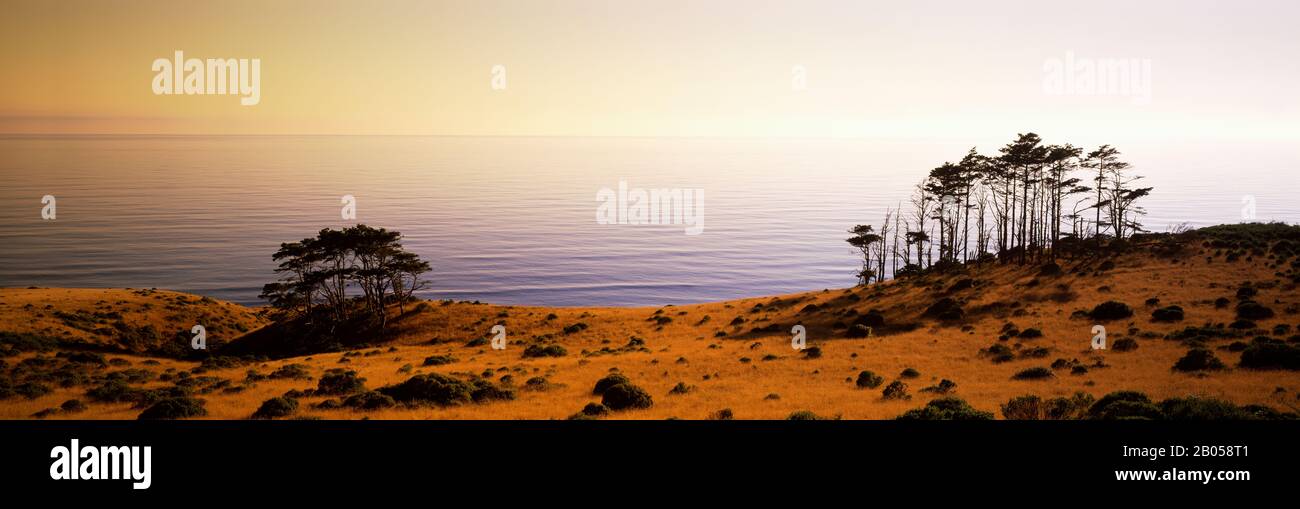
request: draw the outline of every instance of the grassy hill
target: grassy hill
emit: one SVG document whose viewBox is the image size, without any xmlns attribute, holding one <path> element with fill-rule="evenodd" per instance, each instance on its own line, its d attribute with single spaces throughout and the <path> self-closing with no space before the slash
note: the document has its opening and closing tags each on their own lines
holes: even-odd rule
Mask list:
<svg viewBox="0 0 1300 509">
<path fill-rule="evenodd" d="M 254 415 L 341 419 L 564 419 L 595 403 L 628 406 L 604 418 L 783 419 L 793 415 L 887 420 L 913 410 L 912 416 L 992 416 L 1193 417 L 1200 414 L 1279 417 L 1300 407 L 1300 316 L 1298 228 L 1281 225 L 1232 225 L 1175 235 L 1149 235 L 1091 256 L 1021 265 L 989 263 L 861 287 L 680 306 L 633 308 L 555 308 L 430 301 L 396 310 L 384 336 L 371 332 L 344 341 L 288 344 L 258 310 L 172 292 L 129 290 L 0 289 L 0 331 L 4 331 L 0 418 L 26 418 L 43 411 L 46 418 L 134 418 L 161 400 L 176 399 L 172 415 L 240 419 Z M 201 321 L 207 327 L 215 356 L 189 361 L 167 339 Z M 617 372 L 628 381 L 602 395 L 592 393 L 599 380 Z M 791 328 L 805 327 L 808 349 L 791 348 Z M 493 325 L 506 327 L 506 348 L 492 349 Z M 1107 350 L 1090 346 L 1097 324 L 1106 328 Z M 157 332 L 141 341 L 139 330 L 147 326 Z"/>
</svg>

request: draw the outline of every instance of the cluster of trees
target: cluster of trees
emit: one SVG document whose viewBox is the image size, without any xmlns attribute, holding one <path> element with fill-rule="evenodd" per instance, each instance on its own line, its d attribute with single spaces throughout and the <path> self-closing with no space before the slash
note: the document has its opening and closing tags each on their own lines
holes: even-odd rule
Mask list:
<svg viewBox="0 0 1300 509">
<path fill-rule="evenodd" d="M 1140 219 L 1146 212 L 1137 202 L 1151 192 L 1152 188 L 1134 186 L 1142 177 L 1130 174 L 1130 165 L 1120 160 L 1120 152 L 1107 144 L 1089 152 L 1071 145 L 1045 145 L 1037 134 L 1029 133 L 1000 148 L 998 156 L 981 155 L 973 148 L 957 163 L 946 162 L 933 170 L 916 186 L 909 202 L 911 210 L 905 214 L 902 205 L 887 210 L 880 227 L 859 224 L 850 229 L 847 241 L 863 254 L 863 264 L 857 275 L 862 284 L 885 279 L 887 274 L 899 276 L 933 267 L 942 268 L 968 262 L 997 259 L 1005 263 L 1039 263 L 1045 259 L 1054 260 L 1063 252 L 1081 249 L 1088 238 L 1099 248 L 1105 239 L 1123 239 L 1143 231 Z"/>
<path fill-rule="evenodd" d="M 283 243 L 273 256 L 278 265 L 279 280 L 265 285 L 260 296 L 284 316 L 291 319 L 305 317 L 310 321 L 323 320 L 330 331 L 360 312 L 374 320 L 382 332 L 388 320 L 387 306 L 396 303 L 403 313 L 405 304 L 424 283 L 419 277 L 432 270 L 430 265 L 415 254 L 402 249 L 400 232 L 360 225 L 339 230 L 323 229 L 314 237 L 291 243 Z M 350 291 L 359 290 L 359 295 L 353 296 Z"/>
</svg>

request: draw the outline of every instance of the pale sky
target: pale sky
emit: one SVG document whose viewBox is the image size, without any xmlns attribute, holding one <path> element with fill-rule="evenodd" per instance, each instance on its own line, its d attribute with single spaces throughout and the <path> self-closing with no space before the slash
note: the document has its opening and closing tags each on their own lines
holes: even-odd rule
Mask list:
<svg viewBox="0 0 1300 509">
<path fill-rule="evenodd" d="M 0 21 L 0 133 L 341 134 L 531 135 L 548 136 L 862 137 L 912 139 L 999 139 L 1030 130 L 1081 139 L 1132 140 L 1300 140 L 1300 64 L 1296 64 L 1300 3 L 1292 1 L 806 1 L 713 0 L 225 1 L 220 2 L 7 0 Z M 180 50 L 195 58 L 260 58 L 261 102 L 243 107 L 236 96 L 154 95 L 152 62 Z M 1150 103 L 1136 104 L 1133 95 L 1060 95 L 1045 91 L 1046 62 L 1065 59 L 1068 51 L 1078 60 L 1122 59 L 1149 63 Z M 492 89 L 494 65 L 505 67 L 506 89 Z"/>
</svg>

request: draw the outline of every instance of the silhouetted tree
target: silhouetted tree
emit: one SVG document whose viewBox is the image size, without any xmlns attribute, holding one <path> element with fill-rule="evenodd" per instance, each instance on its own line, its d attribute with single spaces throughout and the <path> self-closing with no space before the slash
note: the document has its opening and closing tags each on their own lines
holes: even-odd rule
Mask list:
<svg viewBox="0 0 1300 509">
<path fill-rule="evenodd" d="M 420 285 L 419 276 L 431 270 L 430 265 L 402 248 L 400 233 L 359 224 L 342 230 L 322 229 L 315 237 L 292 243 L 283 243 L 272 258 L 279 263 L 276 270 L 280 280 L 265 285 L 261 296 L 282 315 L 289 318 L 306 317 L 311 324 L 317 314 L 314 304 L 319 296 L 327 306 L 322 310 L 330 333 L 350 317 L 351 303 L 348 288 L 360 288 L 361 307 L 379 326 L 381 334 L 387 329 L 387 306 L 395 301 L 401 306 Z"/>
</svg>

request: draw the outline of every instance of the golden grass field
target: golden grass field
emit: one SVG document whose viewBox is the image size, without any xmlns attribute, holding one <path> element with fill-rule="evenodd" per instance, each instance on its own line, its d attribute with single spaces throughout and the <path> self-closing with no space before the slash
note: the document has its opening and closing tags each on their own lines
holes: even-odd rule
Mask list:
<svg viewBox="0 0 1300 509">
<path fill-rule="evenodd" d="M 1233 296 L 1238 285 L 1251 281 L 1260 291 L 1255 299 L 1278 312 L 1257 325 L 1266 331 L 1279 324 L 1300 325 L 1296 288 L 1263 259 L 1227 261 L 1207 250 L 1170 260 L 1142 251 L 1113 259 L 1115 267 L 1097 273 L 1096 262 L 1061 261 L 1062 276 L 1038 276 L 1036 266 L 992 265 L 969 268 L 964 275 L 926 276 L 854 288 L 660 308 L 555 308 L 431 302 L 390 322 L 389 341 L 352 350 L 259 362 L 202 373 L 228 380 L 226 388 L 196 395 L 206 401 L 208 419 L 246 419 L 266 400 L 294 389 L 310 389 L 327 368 L 355 369 L 371 390 L 429 371 L 469 378 L 479 374 L 496 381 L 508 373 L 517 392 L 514 400 L 445 407 L 399 407 L 373 411 L 311 408 L 325 396 L 303 398 L 296 416 L 341 419 L 564 419 L 601 397 L 591 395 L 594 382 L 616 369 L 653 396 L 652 408 L 615 412 L 613 419 L 704 419 L 726 407 L 738 419 L 783 419 L 798 409 L 846 419 L 890 419 L 937 396 L 919 390 L 947 378 L 957 384 L 952 394 L 1001 418 L 998 406 L 1019 395 L 1070 396 L 1079 390 L 1097 397 L 1118 390 L 1141 390 L 1154 400 L 1196 394 L 1294 413 L 1299 403 L 1300 371 L 1255 371 L 1236 367 L 1240 354 L 1221 347 L 1229 341 L 1218 340 L 1209 345 L 1229 369 L 1188 374 L 1170 369 L 1188 347 L 1162 336 L 1185 326 L 1233 322 L 1233 308 L 1215 308 L 1214 299 Z M 181 294 L 121 289 L 4 289 L 0 291 L 0 331 L 36 333 L 112 344 L 112 337 L 69 326 L 59 317 L 115 309 L 128 324 L 151 324 L 166 336 L 204 322 L 210 339 L 229 340 L 269 323 L 260 310 Z M 76 398 L 89 406 L 77 413 L 53 412 L 46 419 L 135 419 L 141 410 L 128 403 L 96 403 L 85 398 L 86 386 L 72 386 L 32 399 L 15 397 L 0 401 L 0 419 L 23 419 Z M 1131 305 L 1133 318 L 1106 323 L 1109 342 L 1134 337 L 1140 348 L 1126 352 L 1090 349 L 1092 320 L 1070 316 L 1111 299 Z M 1016 350 L 1047 347 L 1047 356 L 994 363 L 979 351 L 996 343 L 1005 322 L 1043 331 L 1043 337 L 1003 341 Z M 889 324 L 916 322 L 915 330 L 850 340 L 834 322 L 853 323 L 848 311 L 881 310 Z M 920 373 L 909 381 L 910 400 L 883 400 L 881 388 L 861 389 L 853 383 L 861 370 L 870 370 L 892 382 L 907 367 Z M 122 360 L 99 371 L 141 367 L 157 373 L 192 371 L 199 363 L 111 352 L 105 357 Z M 1108 365 L 1075 375 L 1066 367 L 1047 380 L 1015 381 L 1011 375 L 1026 368 L 1050 365 L 1055 358 Z M 949 295 L 963 301 L 967 314 L 962 324 L 946 325 L 920 315 L 932 302 Z M 314 379 L 244 381 L 249 369 L 265 374 L 287 364 L 306 365 Z M 563 357 L 525 358 L 520 354 L 535 336 L 550 335 L 569 352 Z M 1180 305 L 1187 317 L 1177 323 L 1155 323 L 1145 300 L 1155 297 L 1161 306 Z M 821 348 L 822 357 L 809 360 L 791 347 L 791 326 L 805 325 L 808 345 Z M 494 324 L 507 326 L 506 349 L 464 345 L 472 339 L 488 337 Z M 539 391 L 521 389 L 526 378 L 545 376 L 550 387 Z M 422 359 L 436 354 L 453 356 L 451 364 L 423 368 Z M 950 292 L 946 290 L 962 278 L 972 278 L 974 287 Z M 618 351 L 633 337 L 644 339 L 644 349 Z M 55 354 L 26 352 L 7 358 L 10 367 L 33 355 Z M 679 381 L 695 388 L 686 394 L 668 394 Z M 566 325 L 586 323 L 587 329 L 565 335 Z M 156 379 L 140 387 L 168 386 Z M 752 330 L 776 324 L 768 333 Z M 613 352 L 585 356 L 606 347 Z"/>
</svg>

